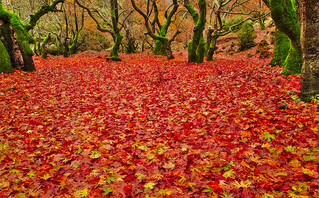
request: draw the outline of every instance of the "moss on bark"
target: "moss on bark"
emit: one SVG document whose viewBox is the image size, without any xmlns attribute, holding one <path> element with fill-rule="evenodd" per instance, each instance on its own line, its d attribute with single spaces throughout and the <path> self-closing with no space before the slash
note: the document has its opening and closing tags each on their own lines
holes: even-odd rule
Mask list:
<svg viewBox="0 0 319 198">
<path fill-rule="evenodd" d="M 28 31 L 34 28 L 36 24 L 41 17 L 49 12 L 54 12 L 59 11 L 56 8 L 57 4 L 62 3 L 65 1 L 63 0 L 54 0 L 51 5 L 46 5 L 48 4 L 43 5 L 37 12 L 31 15 L 30 14 L 30 19 L 29 23 L 25 25 L 25 29 Z"/>
<path fill-rule="evenodd" d="M 50 39 L 50 35 L 49 33 L 47 37 L 45 37 L 45 38 L 41 44 L 41 58 L 42 58 L 46 59 L 47 57 L 47 51 L 46 46 Z"/>
<path fill-rule="evenodd" d="M 34 39 L 28 32 L 17 15 L 6 10 L 3 6 L 2 2 L 0 2 L 0 19 L 4 21 L 5 24 L 9 24 L 12 28 L 16 35 L 16 39 L 18 43 L 23 59 L 24 65 L 22 69 L 26 71 L 34 71 L 35 67 L 32 58 L 33 52 L 29 44 L 31 43 L 35 43 Z"/>
<path fill-rule="evenodd" d="M 284 65 L 284 63 L 288 54 L 290 47 L 290 41 L 286 34 L 285 34 L 282 32 L 277 28 L 276 27 L 275 34 L 275 41 L 274 52 L 273 57 L 270 63 L 270 65 L 275 66 Z"/>
<path fill-rule="evenodd" d="M 184 5 L 192 16 L 195 24 L 195 26 L 193 30 L 193 34 L 192 38 L 189 43 L 188 48 L 188 62 L 202 63 L 204 59 L 205 51 L 205 41 L 203 36 L 203 32 L 205 28 L 206 20 L 206 0 L 198 0 L 199 5 L 200 9 L 200 14 L 198 14 L 189 2 L 189 1 L 184 0 Z"/>
<path fill-rule="evenodd" d="M 119 30 L 117 34 L 115 34 L 115 40 L 112 46 L 111 52 L 109 57 L 105 58 L 108 60 L 121 61 L 121 59 L 118 54 L 119 50 L 120 50 L 121 42 L 123 38 L 124 37 L 120 34 Z"/>
<path fill-rule="evenodd" d="M 155 44 L 152 52 L 153 54 L 158 55 L 167 56 L 167 42 L 164 42 L 160 40 L 155 40 Z"/>
<path fill-rule="evenodd" d="M 12 67 L 10 57 L 4 45 L 0 39 L 0 73 L 8 73 L 12 72 Z"/>
<path fill-rule="evenodd" d="M 78 44 L 78 40 L 79 34 L 81 31 L 83 27 L 83 26 L 77 31 L 76 32 L 72 41 L 72 43 L 69 47 L 69 55 L 72 55 L 76 53 L 76 50 L 78 46 L 77 46 Z"/>
<path fill-rule="evenodd" d="M 296 10 L 295 0 L 271 0 L 270 5 L 271 15 L 275 22 L 277 28 L 285 34 L 290 40 L 290 48 L 287 57 L 283 57 L 284 62 L 283 63 L 284 69 L 282 73 L 286 75 L 293 74 L 293 75 L 300 74 L 303 62 L 302 55 L 302 51 L 300 41 L 300 27 L 298 23 L 297 15 Z M 276 56 L 275 59 L 279 59 Z"/>
<path fill-rule="evenodd" d="M 165 22 L 162 27 L 161 27 L 159 36 L 163 38 L 155 41 L 154 49 L 153 50 L 153 54 L 166 56 L 168 55 L 167 50 L 170 49 L 168 38 L 166 38 L 166 35 L 169 27 L 172 22 L 172 18 L 175 14 L 179 6 L 177 2 L 177 0 L 172 1 L 174 2 L 173 6 L 174 5 L 172 9 L 169 13 Z M 171 53 L 170 51 L 169 54 Z"/>
</svg>

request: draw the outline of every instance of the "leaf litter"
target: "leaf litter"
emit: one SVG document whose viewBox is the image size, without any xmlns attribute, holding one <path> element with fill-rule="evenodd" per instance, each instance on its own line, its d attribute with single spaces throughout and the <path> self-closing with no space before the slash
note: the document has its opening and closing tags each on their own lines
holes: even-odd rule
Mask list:
<svg viewBox="0 0 319 198">
<path fill-rule="evenodd" d="M 68 58 L 54 57 L 34 60 L 38 71 L 30 73 L 19 71 L 9 74 L 0 74 L 0 197 L 56 197 L 60 196 L 87 197 L 249 197 L 319 197 L 319 156 L 318 133 L 319 112 L 316 104 L 299 102 L 298 97 L 300 76 L 284 76 L 280 74 L 282 67 L 272 68 L 266 64 L 269 60 L 250 59 L 250 61 L 234 56 L 230 59 L 220 56 L 216 61 L 199 64 L 186 63 L 186 58 L 181 56 L 173 60 L 149 54 L 123 55 L 123 62 L 110 62 L 98 57 L 72 57 Z"/>
</svg>

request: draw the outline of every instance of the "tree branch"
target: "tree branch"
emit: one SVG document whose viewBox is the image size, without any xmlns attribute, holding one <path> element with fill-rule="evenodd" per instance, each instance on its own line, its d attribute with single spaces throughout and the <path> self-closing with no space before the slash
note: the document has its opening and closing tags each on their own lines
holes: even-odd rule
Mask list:
<svg viewBox="0 0 319 198">
<path fill-rule="evenodd" d="M 47 5 L 47 4 L 41 7 L 40 10 L 35 13 L 31 15 L 30 16 L 30 20 L 28 24 L 24 25 L 24 26 L 26 29 L 28 31 L 32 29 L 36 26 L 37 21 L 44 15 L 50 12 L 63 12 L 55 7 L 60 3 L 64 3 L 66 1 L 64 0 L 55 0 L 51 5 Z"/>
<path fill-rule="evenodd" d="M 75 0 L 78 5 L 82 8 L 86 10 L 91 18 L 93 19 L 97 26 L 97 29 L 102 32 L 106 32 L 111 34 L 114 39 L 115 37 L 115 36 L 114 32 L 108 29 L 102 28 L 99 23 L 98 21 L 93 15 L 90 9 L 78 2 L 80 1 L 76 0 Z"/>
</svg>

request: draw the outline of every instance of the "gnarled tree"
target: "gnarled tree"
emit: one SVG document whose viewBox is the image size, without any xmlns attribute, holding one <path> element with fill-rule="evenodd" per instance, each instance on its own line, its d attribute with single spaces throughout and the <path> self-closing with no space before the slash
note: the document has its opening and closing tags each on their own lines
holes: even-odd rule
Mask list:
<svg viewBox="0 0 319 198">
<path fill-rule="evenodd" d="M 39 19 L 44 15 L 49 12 L 54 12 L 59 11 L 56 7 L 58 4 L 64 2 L 64 0 L 54 0 L 51 5 L 46 4 L 39 9 L 36 13 L 31 15 L 27 24 L 23 24 L 17 14 L 10 12 L 4 8 L 2 1 L 0 3 L 0 19 L 1 23 L 0 28 L 1 33 L 0 46 L 4 51 L 0 53 L 0 59 L 5 60 L 6 63 L 0 65 L 0 73 L 5 72 L 9 72 L 13 69 L 20 69 L 26 71 L 35 71 L 34 63 L 32 58 L 33 54 L 30 44 L 35 42 L 34 38 L 30 35 L 28 31 L 34 28 Z M 10 61 L 8 61 L 8 54 L 10 58 Z"/>
<path fill-rule="evenodd" d="M 161 23 L 159 19 L 159 14 L 158 7 L 155 0 L 148 0 L 147 5 L 147 13 L 143 12 L 136 4 L 134 0 L 131 0 L 132 5 L 135 10 L 143 17 L 145 22 L 145 26 L 147 30 L 147 34 L 155 40 L 155 45 L 153 49 L 153 54 L 162 55 L 167 56 L 169 60 L 170 59 L 174 58 L 172 53 L 171 46 L 172 41 L 173 41 L 180 32 L 177 30 L 173 37 L 170 39 L 166 36 L 169 28 L 173 20 L 173 17 L 176 13 L 179 6 L 178 2 L 177 0 L 173 0 L 172 4 L 166 9 L 165 13 L 165 17 L 166 19 L 163 25 Z M 154 16 L 152 21 L 150 20 L 150 16 L 153 9 L 154 11 Z M 171 6 L 173 8 L 170 10 Z M 157 31 L 158 33 L 155 32 Z"/>
<path fill-rule="evenodd" d="M 119 19 L 120 15 L 125 12 L 123 12 L 119 14 L 119 8 L 118 1 L 116 0 L 110 0 L 110 7 L 111 23 L 107 18 L 107 17 L 100 13 L 97 9 L 93 9 L 93 10 L 86 6 L 82 3 L 79 2 L 79 0 L 75 0 L 79 6 L 83 8 L 88 12 L 89 16 L 93 19 L 97 26 L 97 29 L 102 32 L 105 32 L 110 33 L 113 39 L 113 43 L 110 55 L 106 59 L 108 60 L 121 61 L 121 59 L 118 54 L 121 44 L 123 37 L 121 33 L 121 30 L 126 20 L 132 12 L 129 12 L 125 17 L 122 22 L 120 24 Z M 101 26 L 102 22 L 100 22 L 97 18 L 97 16 L 103 20 L 103 23 L 105 23 L 107 27 L 105 27 L 105 28 Z M 122 24 L 122 27 L 119 26 Z"/>
</svg>

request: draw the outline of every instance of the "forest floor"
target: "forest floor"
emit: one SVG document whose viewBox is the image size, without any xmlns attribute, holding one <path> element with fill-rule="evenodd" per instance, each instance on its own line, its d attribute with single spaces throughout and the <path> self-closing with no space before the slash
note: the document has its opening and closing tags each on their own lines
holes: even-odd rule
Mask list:
<svg viewBox="0 0 319 198">
<path fill-rule="evenodd" d="M 121 54 L 123 61 L 119 62 L 106 61 L 98 52 L 84 52 L 76 56 L 67 58 L 51 57 L 47 59 L 35 58 L 36 72 L 28 73 L 19 71 L 9 74 L 0 74 L 0 197 L 166 197 L 246 197 L 319 197 L 319 111 L 315 102 L 305 103 L 299 101 L 300 76 L 284 76 L 280 74 L 282 68 L 268 66 L 270 59 L 259 59 L 255 53 L 256 47 L 251 50 L 231 55 L 224 52 L 215 55 L 215 61 L 198 64 L 187 63 L 186 51 L 175 52 L 176 59 L 171 60 L 146 53 L 129 55 Z M 254 54 L 249 59 L 248 54 Z"/>
</svg>

